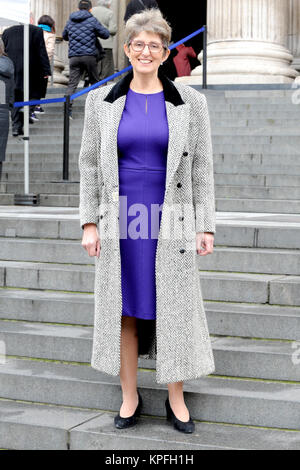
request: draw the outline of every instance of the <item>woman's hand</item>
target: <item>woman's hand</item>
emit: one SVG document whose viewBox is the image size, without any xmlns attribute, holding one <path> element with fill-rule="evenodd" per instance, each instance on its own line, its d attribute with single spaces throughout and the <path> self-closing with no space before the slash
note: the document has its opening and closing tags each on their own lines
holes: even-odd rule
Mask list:
<svg viewBox="0 0 300 470">
<path fill-rule="evenodd" d="M 213 234 L 209 232 L 197 232 L 196 235 L 196 250 L 198 255 L 204 256 L 213 252 L 214 234 Z M 203 249 L 205 250 L 201 250 L 201 247 L 205 248 Z"/>
<path fill-rule="evenodd" d="M 82 239 L 82 245 L 87 251 L 90 257 L 91 256 L 97 256 L 99 259 L 101 246 L 96 224 L 85 224 L 84 227 L 84 231 Z"/>
</svg>

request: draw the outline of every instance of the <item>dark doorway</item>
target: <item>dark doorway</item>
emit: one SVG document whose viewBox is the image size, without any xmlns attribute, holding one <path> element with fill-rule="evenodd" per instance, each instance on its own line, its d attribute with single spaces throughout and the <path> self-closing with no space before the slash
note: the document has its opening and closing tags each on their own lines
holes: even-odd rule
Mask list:
<svg viewBox="0 0 300 470">
<path fill-rule="evenodd" d="M 170 24 L 173 30 L 172 41 L 176 42 L 200 28 L 206 24 L 207 6 L 207 0 L 188 0 L 185 2 L 178 2 L 167 0 L 157 0 L 160 9 L 164 16 Z M 177 50 L 173 50 L 170 55 L 169 59 L 164 66 L 165 72 L 172 80 L 176 77 L 176 70 L 172 59 L 177 54 Z M 198 56 L 203 47 L 203 34 L 201 33 L 185 43 L 186 46 L 192 46 Z M 191 65 L 192 69 L 199 65 L 201 63 L 196 59 L 191 59 Z"/>
</svg>

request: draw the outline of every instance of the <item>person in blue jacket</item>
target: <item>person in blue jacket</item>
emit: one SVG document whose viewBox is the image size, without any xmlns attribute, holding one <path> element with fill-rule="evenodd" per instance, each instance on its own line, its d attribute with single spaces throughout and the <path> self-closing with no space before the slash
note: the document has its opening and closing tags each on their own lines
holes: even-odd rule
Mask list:
<svg viewBox="0 0 300 470">
<path fill-rule="evenodd" d="M 76 90 L 79 82 L 85 70 L 89 77 L 89 82 L 93 84 L 99 81 L 97 66 L 97 61 L 98 49 L 97 47 L 98 37 L 105 39 L 109 38 L 110 34 L 108 30 L 91 14 L 92 4 L 90 0 L 80 0 L 78 7 L 78 11 L 71 13 L 63 32 L 63 39 L 69 42 L 69 56 L 70 73 L 67 94 L 72 95 Z"/>
</svg>

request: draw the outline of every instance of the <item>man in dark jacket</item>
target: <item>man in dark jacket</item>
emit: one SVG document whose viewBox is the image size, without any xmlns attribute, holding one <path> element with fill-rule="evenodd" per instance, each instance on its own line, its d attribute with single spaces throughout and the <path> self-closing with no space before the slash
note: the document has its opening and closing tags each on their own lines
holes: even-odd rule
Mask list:
<svg viewBox="0 0 300 470">
<path fill-rule="evenodd" d="M 97 38 L 107 39 L 110 35 L 109 31 L 91 14 L 92 4 L 90 0 L 80 0 L 78 7 L 79 11 L 73 12 L 70 16 L 63 32 L 63 39 L 69 42 L 70 76 L 67 94 L 71 95 L 75 92 L 83 72 L 87 71 L 89 78 L 89 82 L 93 84 L 99 81 L 97 66 L 97 61 L 98 49 L 96 44 Z"/>
<path fill-rule="evenodd" d="M 51 75 L 51 68 L 44 41 L 43 31 L 38 27 L 33 25 L 29 25 L 29 100 L 40 99 L 41 95 L 41 91 L 45 78 Z M 24 31 L 24 25 L 17 25 L 9 28 L 4 31 L 2 37 L 5 47 L 6 54 L 13 61 L 15 70 L 15 101 L 23 101 L 23 83 Z M 12 112 L 12 128 L 14 136 L 23 135 L 23 115 L 22 108 L 14 108 Z M 33 122 L 32 117 L 35 105 L 30 108 L 30 121 Z"/>
<path fill-rule="evenodd" d="M 145 9 L 152 8 L 159 8 L 157 3 L 156 0 L 131 0 L 127 6 L 124 18 L 125 23 L 133 14 L 138 13 Z"/>
</svg>

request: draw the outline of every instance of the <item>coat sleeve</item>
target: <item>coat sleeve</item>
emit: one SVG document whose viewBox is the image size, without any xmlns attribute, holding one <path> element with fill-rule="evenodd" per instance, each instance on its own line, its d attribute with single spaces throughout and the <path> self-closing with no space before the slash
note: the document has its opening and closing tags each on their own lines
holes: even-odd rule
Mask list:
<svg viewBox="0 0 300 470">
<path fill-rule="evenodd" d="M 69 41 L 68 26 L 68 22 L 67 22 L 63 31 L 62 36 L 65 41 Z"/>
<path fill-rule="evenodd" d="M 215 233 L 216 229 L 215 210 L 214 172 L 213 167 L 213 154 L 211 134 L 211 128 L 206 97 L 198 91 L 196 97 L 197 108 L 196 113 L 197 117 L 196 132 L 196 143 L 192 169 L 192 180 L 193 202 L 195 211 L 196 223 L 196 232 L 208 232 Z"/>
<path fill-rule="evenodd" d="M 109 31 L 95 18 L 94 19 L 94 29 L 97 37 L 99 37 L 103 39 L 108 39 L 110 35 Z"/>
<path fill-rule="evenodd" d="M 97 151 L 99 140 L 99 131 L 96 122 L 97 122 L 94 101 L 94 93 L 93 91 L 88 94 L 86 101 L 85 108 L 84 126 L 82 136 L 81 147 L 79 157 L 80 187 L 80 204 L 79 208 L 80 216 L 80 223 L 82 230 L 84 225 L 84 224 L 91 223 L 98 224 L 99 220 L 100 191 L 99 188 L 102 188 L 102 174 L 98 174 L 97 155 Z"/>
<path fill-rule="evenodd" d="M 110 13 L 109 18 L 109 22 L 108 29 L 111 36 L 114 36 L 117 32 L 117 25 L 114 16 L 113 12 L 108 12 Z"/>
</svg>

